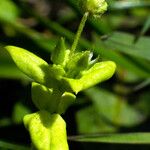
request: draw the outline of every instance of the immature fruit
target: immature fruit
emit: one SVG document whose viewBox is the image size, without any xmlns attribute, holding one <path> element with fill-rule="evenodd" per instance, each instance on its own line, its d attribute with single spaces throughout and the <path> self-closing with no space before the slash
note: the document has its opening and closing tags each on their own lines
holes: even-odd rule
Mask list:
<svg viewBox="0 0 150 150">
<path fill-rule="evenodd" d="M 105 0 L 79 0 L 79 6 L 82 8 L 80 9 L 85 11 L 83 12 L 89 12 L 92 16 L 97 17 L 101 16 L 107 9 L 107 4 Z"/>
</svg>

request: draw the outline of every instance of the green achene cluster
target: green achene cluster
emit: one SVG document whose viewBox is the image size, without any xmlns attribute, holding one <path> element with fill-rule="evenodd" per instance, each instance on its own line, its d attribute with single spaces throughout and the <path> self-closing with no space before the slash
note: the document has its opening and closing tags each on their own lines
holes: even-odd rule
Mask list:
<svg viewBox="0 0 150 150">
<path fill-rule="evenodd" d="M 8 52 L 20 70 L 33 80 L 32 85 L 31 91 L 32 95 L 32 100 L 35 105 L 39 110 L 38 112 L 24 116 L 24 121 L 25 127 L 29 130 L 31 138 L 32 144 L 32 148 L 38 150 L 68 150 L 69 148 L 67 143 L 66 126 L 65 122 L 61 116 L 74 101 L 75 101 L 77 93 L 95 85 L 110 78 L 114 74 L 116 67 L 115 63 L 111 61 L 107 61 L 99 62 L 98 58 L 92 60 L 92 53 L 89 51 L 85 51 L 79 52 L 75 51 L 77 44 L 89 13 L 90 12 L 86 12 L 82 19 L 77 33 L 73 44 L 71 49 L 67 49 L 65 45 L 65 41 L 62 37 L 51 54 L 51 58 L 52 64 L 49 64 L 45 61 L 39 57 L 32 53 L 22 48 L 14 46 L 7 46 L 5 47 Z"/>
<path fill-rule="evenodd" d="M 87 12 L 89 12 L 91 16 L 95 17 L 99 17 L 107 10 L 107 6 L 108 6 L 106 1 L 104 0 L 77 0 L 79 1 L 79 5 L 81 6 L 82 11 Z"/>
</svg>

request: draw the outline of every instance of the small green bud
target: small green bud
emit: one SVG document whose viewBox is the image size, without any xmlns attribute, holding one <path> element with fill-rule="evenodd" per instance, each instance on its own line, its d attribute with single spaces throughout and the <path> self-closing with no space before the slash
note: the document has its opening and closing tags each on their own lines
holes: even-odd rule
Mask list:
<svg viewBox="0 0 150 150">
<path fill-rule="evenodd" d="M 51 59 L 54 64 L 58 65 L 65 66 L 65 65 L 69 59 L 69 56 L 70 50 L 66 49 L 65 42 L 64 38 L 61 38 L 58 42 L 56 46 L 51 55 Z"/>
<path fill-rule="evenodd" d="M 67 75 L 66 76 L 70 78 L 78 78 L 81 71 L 85 70 L 85 68 L 86 70 L 89 64 L 91 52 L 90 54 L 90 51 L 84 51 L 82 52 L 78 52 L 73 54 L 71 58 L 66 65 L 66 69 L 65 67 L 66 73 Z"/>
<path fill-rule="evenodd" d="M 98 17 L 102 15 L 107 9 L 107 4 L 105 0 L 79 0 L 79 4 L 81 8 L 84 12 L 89 12 L 90 14 L 91 15 L 95 17 Z"/>
</svg>

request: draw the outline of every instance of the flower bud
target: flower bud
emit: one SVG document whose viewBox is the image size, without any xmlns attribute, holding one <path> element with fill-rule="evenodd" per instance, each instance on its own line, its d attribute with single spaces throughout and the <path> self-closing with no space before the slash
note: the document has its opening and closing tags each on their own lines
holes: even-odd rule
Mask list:
<svg viewBox="0 0 150 150">
<path fill-rule="evenodd" d="M 102 15 L 107 9 L 107 4 L 105 0 L 79 0 L 79 5 L 84 12 L 89 12 L 90 14 L 91 15 L 95 17 L 98 17 Z"/>
</svg>

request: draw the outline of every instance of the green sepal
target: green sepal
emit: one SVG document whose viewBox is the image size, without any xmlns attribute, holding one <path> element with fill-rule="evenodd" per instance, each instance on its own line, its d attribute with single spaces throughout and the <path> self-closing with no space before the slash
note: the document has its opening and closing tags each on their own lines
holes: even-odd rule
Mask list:
<svg viewBox="0 0 150 150">
<path fill-rule="evenodd" d="M 73 94 L 68 92 L 64 92 L 62 96 L 61 97 L 60 102 L 58 107 L 58 111 L 56 111 L 60 114 L 66 113 L 65 112 L 69 106 L 73 104 L 75 102 L 76 96 Z"/>
<path fill-rule="evenodd" d="M 54 65 L 49 65 L 49 68 L 54 77 L 59 80 L 60 78 L 66 74 L 65 71 L 61 65 L 60 65 L 52 64 Z"/>
<path fill-rule="evenodd" d="M 89 62 L 88 68 L 89 67 L 90 68 L 95 64 L 99 62 L 100 60 L 99 56 L 97 57 Z"/>
<path fill-rule="evenodd" d="M 67 50 L 65 45 L 65 41 L 64 38 L 61 38 L 57 44 L 55 48 L 52 52 L 51 57 L 52 62 L 57 65 L 65 66 L 68 60 L 69 60 L 69 56 L 70 50 Z"/>
<path fill-rule="evenodd" d="M 21 48 L 14 46 L 5 46 L 6 50 L 7 50 L 17 66 L 18 66 L 19 69 L 32 79 L 37 82 L 48 86 L 49 87 L 53 87 L 56 83 L 55 77 L 54 73 L 50 70 L 48 63 L 44 61 L 44 60 L 32 53 L 22 48 Z"/>
<path fill-rule="evenodd" d="M 82 72 L 82 77 L 78 79 L 75 79 L 63 77 L 62 80 L 63 84 L 69 89 L 70 88 L 73 92 L 77 93 L 82 90 L 86 89 L 95 85 L 110 78 L 111 78 L 114 73 L 116 68 L 116 64 L 114 62 L 110 61 L 103 61 L 105 62 L 100 62 L 93 65 L 94 66 L 89 69 L 89 70 Z"/>
<path fill-rule="evenodd" d="M 86 69 L 87 69 L 88 66 L 90 61 L 91 55 L 90 51 L 86 51 L 82 52 L 74 53 L 69 60 L 67 64 L 65 69 L 66 71 L 67 77 L 74 78 L 78 78 L 80 74 L 80 72 Z"/>
<path fill-rule="evenodd" d="M 46 111 L 43 110 L 36 113 L 30 114 L 25 116 L 23 122 L 24 120 L 24 124 L 28 131 L 29 131 L 33 147 L 38 150 L 68 150 L 67 138 L 66 131 L 66 124 L 62 117 L 58 114 L 51 114 Z"/>
</svg>

